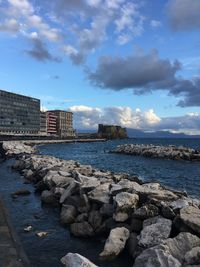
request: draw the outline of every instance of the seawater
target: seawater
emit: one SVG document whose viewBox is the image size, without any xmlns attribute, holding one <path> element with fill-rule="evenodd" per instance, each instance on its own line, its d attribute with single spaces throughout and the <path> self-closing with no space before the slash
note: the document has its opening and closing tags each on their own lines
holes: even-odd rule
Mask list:
<svg viewBox="0 0 200 267">
<path fill-rule="evenodd" d="M 129 143 L 143 144 L 168 145 L 184 146 L 197 149 L 200 149 L 200 139 L 127 139 L 123 140 L 119 140 L 91 143 L 75 143 L 65 144 L 43 145 L 39 147 L 40 154 L 51 155 L 63 159 L 70 160 L 70 159 L 78 161 L 82 164 L 89 164 L 100 169 L 118 172 L 125 172 L 130 174 L 137 175 L 144 181 L 158 181 L 162 184 L 168 187 L 180 190 L 185 190 L 191 197 L 200 197 L 200 162 L 179 161 L 163 159 L 157 159 L 144 157 L 109 153 L 109 151 L 114 149 L 117 145 Z"/>
</svg>

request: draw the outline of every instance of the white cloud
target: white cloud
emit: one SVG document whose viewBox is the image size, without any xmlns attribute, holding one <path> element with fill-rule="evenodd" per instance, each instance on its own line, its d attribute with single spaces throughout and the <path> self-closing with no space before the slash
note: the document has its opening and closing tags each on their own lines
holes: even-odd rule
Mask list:
<svg viewBox="0 0 200 267">
<path fill-rule="evenodd" d="M 158 28 L 162 26 L 162 23 L 160 21 L 156 20 L 151 20 L 150 24 L 152 28 Z"/>
<path fill-rule="evenodd" d="M 200 134 L 200 113 L 190 113 L 182 116 L 176 117 L 168 117 L 162 118 L 157 115 L 153 109 L 142 111 L 139 108 L 133 109 L 129 107 L 119 107 L 121 106 L 114 107 L 100 108 L 81 105 L 82 106 L 73 106 L 68 109 L 74 113 L 74 117 L 75 127 L 78 129 L 97 129 L 99 123 L 108 124 L 121 125 L 122 127 L 138 129 L 145 131 L 151 131 L 162 130 L 174 132 L 184 132 L 190 134 Z"/>
</svg>

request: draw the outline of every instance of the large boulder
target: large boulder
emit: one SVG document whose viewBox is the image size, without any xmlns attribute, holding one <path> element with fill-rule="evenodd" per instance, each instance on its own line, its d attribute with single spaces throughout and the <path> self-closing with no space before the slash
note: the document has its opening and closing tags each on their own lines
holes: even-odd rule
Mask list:
<svg viewBox="0 0 200 267">
<path fill-rule="evenodd" d="M 133 266 L 134 267 L 155 267 L 153 266 L 160 267 L 179 267 L 183 266 L 187 252 L 200 245 L 200 239 L 196 236 L 189 233 L 180 233 L 179 235 L 174 238 L 169 238 L 162 242 L 164 243 L 145 250 L 137 257 Z"/>
<path fill-rule="evenodd" d="M 60 216 L 60 220 L 62 224 L 70 224 L 74 223 L 77 215 L 77 212 L 75 207 L 71 205 L 62 205 L 62 208 Z"/>
<path fill-rule="evenodd" d="M 94 230 L 95 231 L 99 229 L 102 223 L 102 216 L 99 211 L 95 210 L 91 211 L 89 214 L 88 221 Z"/>
<path fill-rule="evenodd" d="M 65 202 L 76 190 L 77 186 L 77 184 L 73 179 L 69 184 L 68 186 L 63 193 L 60 198 L 60 202 L 61 204 Z"/>
<path fill-rule="evenodd" d="M 116 210 L 113 216 L 114 219 L 119 222 L 123 222 L 127 220 L 128 219 L 131 212 L 135 209 L 137 205 L 139 200 L 139 196 L 137 194 L 133 194 L 126 192 L 120 192 L 122 193 L 118 193 L 114 199 L 116 207 Z"/>
<path fill-rule="evenodd" d="M 159 210 L 158 207 L 152 204 L 145 204 L 145 205 L 136 210 L 132 215 L 133 218 L 143 219 L 143 220 L 148 218 L 157 216 L 159 214 Z"/>
<path fill-rule="evenodd" d="M 124 249 L 126 242 L 130 235 L 130 233 L 128 229 L 124 227 L 118 227 L 113 229 L 112 229 L 108 238 L 106 241 L 103 252 L 101 252 L 100 257 L 103 260 L 112 260 L 118 256 L 120 252 Z"/>
<path fill-rule="evenodd" d="M 89 199 L 98 203 L 105 204 L 109 204 L 110 200 L 109 189 L 110 185 L 109 183 L 105 183 L 105 184 L 100 185 L 95 188 L 94 190 L 90 191 L 88 195 Z"/>
<path fill-rule="evenodd" d="M 200 247 L 198 246 L 199 247 L 195 247 L 191 250 L 186 253 L 184 259 L 184 263 L 188 265 L 199 265 L 200 267 Z"/>
<path fill-rule="evenodd" d="M 71 224 L 70 227 L 70 231 L 74 236 L 81 237 L 90 237 L 94 235 L 94 231 L 92 227 L 88 222 L 84 221 L 85 222 L 75 223 Z"/>
<path fill-rule="evenodd" d="M 55 195 L 52 191 L 46 190 L 44 190 L 41 195 L 41 201 L 46 204 L 53 204 L 57 203 L 57 200 Z"/>
<path fill-rule="evenodd" d="M 61 263 L 66 267 L 96 267 L 98 266 L 94 264 L 86 258 L 79 254 L 75 253 L 69 253 L 61 259 Z"/>
<path fill-rule="evenodd" d="M 139 242 L 138 244 L 142 247 L 147 248 L 157 245 L 163 242 L 163 240 L 167 239 L 169 237 L 171 230 L 172 221 L 164 218 L 157 218 L 155 223 L 145 226 L 141 232 Z M 145 220 L 144 223 L 145 225 Z"/>
<path fill-rule="evenodd" d="M 180 217 L 182 221 L 194 231 L 199 234 L 200 234 L 200 209 L 190 206 L 188 206 L 180 210 Z"/>
</svg>

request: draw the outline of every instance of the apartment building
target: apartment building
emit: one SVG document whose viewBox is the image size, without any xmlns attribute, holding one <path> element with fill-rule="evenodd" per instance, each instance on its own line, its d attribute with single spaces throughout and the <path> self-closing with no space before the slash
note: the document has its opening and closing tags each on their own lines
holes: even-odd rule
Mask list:
<svg viewBox="0 0 200 267">
<path fill-rule="evenodd" d="M 37 135 L 40 130 L 40 100 L 38 99 L 9 92 L 0 89 L 0 135 Z"/>
</svg>

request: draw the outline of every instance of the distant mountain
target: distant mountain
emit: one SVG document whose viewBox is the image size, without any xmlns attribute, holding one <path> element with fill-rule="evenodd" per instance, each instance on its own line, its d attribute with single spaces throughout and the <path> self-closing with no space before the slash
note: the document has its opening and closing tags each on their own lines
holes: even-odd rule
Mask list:
<svg viewBox="0 0 200 267">
<path fill-rule="evenodd" d="M 187 135 L 183 133 L 173 133 L 169 131 L 161 131 L 149 132 L 145 132 L 141 130 L 131 128 L 127 128 L 127 133 L 130 138 L 200 138 L 200 135 Z M 82 134 L 86 133 L 90 134 L 95 133 L 98 131 L 94 129 L 77 129 L 76 132 L 78 133 L 82 133 Z"/>
<path fill-rule="evenodd" d="M 200 135 L 187 135 L 183 133 L 173 133 L 169 131 L 164 131 L 146 132 L 142 131 L 137 129 L 127 128 L 127 132 L 129 137 L 132 138 L 200 138 Z"/>
</svg>

